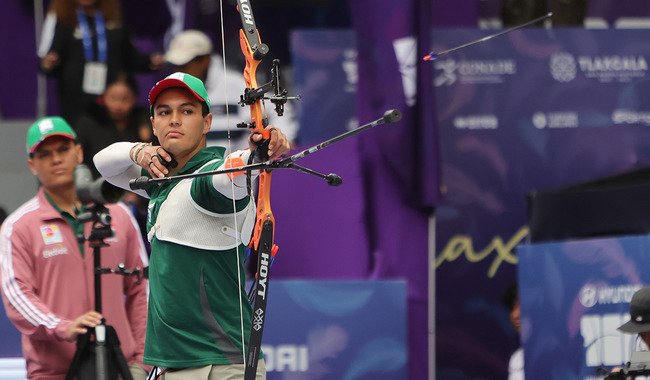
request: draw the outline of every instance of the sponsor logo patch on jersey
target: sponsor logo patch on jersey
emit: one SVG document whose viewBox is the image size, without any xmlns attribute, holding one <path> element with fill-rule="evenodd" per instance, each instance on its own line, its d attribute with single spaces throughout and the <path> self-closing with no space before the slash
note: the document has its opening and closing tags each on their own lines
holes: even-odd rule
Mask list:
<svg viewBox="0 0 650 380">
<path fill-rule="evenodd" d="M 63 239 L 61 231 L 58 226 L 59 225 L 53 224 L 45 224 L 40 227 L 41 234 L 44 242 L 47 245 L 59 243 L 63 243 Z"/>
<path fill-rule="evenodd" d="M 62 244 L 55 244 L 57 245 L 47 247 L 47 248 L 43 250 L 43 257 L 45 258 L 49 258 L 55 256 L 66 254 L 68 254 L 68 249 Z"/>
</svg>

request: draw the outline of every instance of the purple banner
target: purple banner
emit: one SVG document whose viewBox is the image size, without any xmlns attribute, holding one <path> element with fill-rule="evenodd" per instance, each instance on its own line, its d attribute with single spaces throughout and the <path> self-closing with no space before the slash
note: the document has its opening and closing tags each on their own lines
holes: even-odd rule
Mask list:
<svg viewBox="0 0 650 380">
<path fill-rule="evenodd" d="M 650 53 L 645 30 L 536 29 L 519 31 L 445 55 L 434 62 L 437 110 L 441 144 L 442 186 L 446 195 L 436 211 L 436 296 L 437 372 L 442 377 L 453 376 L 458 379 L 505 378 L 509 355 L 518 345 L 518 338 L 508 320 L 508 310 L 500 303 L 504 291 L 514 281 L 517 261 L 514 248 L 528 237 L 526 203 L 526 194 L 534 189 L 551 189 L 618 173 L 650 164 L 650 103 L 645 99 L 650 94 L 648 61 Z M 454 29 L 433 31 L 433 51 L 441 51 L 486 36 L 488 32 Z"/>
<path fill-rule="evenodd" d="M 355 110 L 355 101 L 357 92 L 358 78 L 357 51 L 355 47 L 355 40 L 353 31 L 316 31 L 303 30 L 291 33 L 291 48 L 293 52 L 294 84 L 297 93 L 301 95 L 302 101 L 296 104 L 300 125 L 305 126 L 299 130 L 296 138 L 298 145 L 307 146 L 315 144 L 357 127 L 358 123 Z"/>
<path fill-rule="evenodd" d="M 402 281 L 292 281 L 274 281 L 271 286 L 263 348 L 268 380 L 292 379 L 296 380 L 327 379 L 345 379 L 406 380 L 408 349 L 406 339 L 406 284 Z M 4 310 L 0 302 L 0 331 L 2 338 L 0 349 L 0 379 L 24 379 L 24 361 L 13 359 L 22 357 L 19 334 L 14 326 L 4 318 Z"/>
<path fill-rule="evenodd" d="M 650 266 L 650 258 L 647 253 L 650 249 L 650 236 L 644 235 L 624 237 L 524 245 L 518 248 L 519 266 L 520 301 L 522 314 L 522 335 L 526 379 L 588 380 L 602 378 L 602 373 L 615 367 L 623 367 L 635 349 L 636 334 L 623 334 L 616 329 L 629 319 L 629 302 L 635 291 L 645 284 L 650 284 L 650 277 L 643 268 Z"/>
<path fill-rule="evenodd" d="M 263 349 L 266 357 L 269 380 L 291 379 L 298 380 L 325 379 L 347 379 L 406 380 L 408 352 L 406 337 L 406 284 L 402 281 L 279 281 L 272 284 Z"/>
</svg>

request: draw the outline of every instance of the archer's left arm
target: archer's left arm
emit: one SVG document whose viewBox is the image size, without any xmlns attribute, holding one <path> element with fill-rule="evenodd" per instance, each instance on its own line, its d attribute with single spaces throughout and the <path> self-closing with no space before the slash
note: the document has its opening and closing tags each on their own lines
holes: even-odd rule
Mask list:
<svg viewBox="0 0 650 380">
<path fill-rule="evenodd" d="M 212 176 L 212 185 L 216 191 L 230 199 L 240 200 L 248 195 L 246 173 L 242 171 L 223 175 L 218 175 Z M 243 166 L 247 164 L 251 154 L 249 149 L 235 151 L 228 155 L 217 169 L 220 170 L 230 168 L 234 168 Z M 254 180 L 258 176 L 259 171 L 254 169 L 251 173 L 251 180 Z"/>
<path fill-rule="evenodd" d="M 246 184 L 246 179 L 245 172 L 237 172 L 226 175 L 218 175 L 212 177 L 212 183 L 215 190 L 231 199 L 234 190 L 234 199 L 237 200 L 241 199 L 248 195 Z M 225 158 L 224 163 L 217 169 L 222 169 L 243 166 L 249 163 L 249 159 L 252 152 L 263 139 L 262 133 L 253 133 L 249 141 L 250 149 L 236 151 L 230 154 Z M 271 160 L 279 158 L 291 148 L 287 138 L 283 132 L 270 126 L 266 128 L 270 134 L 270 140 L 268 146 L 268 155 Z M 259 171 L 255 170 L 251 172 L 253 179 L 257 177 Z"/>
</svg>

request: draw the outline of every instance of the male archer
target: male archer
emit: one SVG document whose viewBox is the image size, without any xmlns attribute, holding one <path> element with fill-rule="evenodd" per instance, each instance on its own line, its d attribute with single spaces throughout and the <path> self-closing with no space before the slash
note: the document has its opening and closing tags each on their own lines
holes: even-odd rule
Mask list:
<svg viewBox="0 0 650 380">
<path fill-rule="evenodd" d="M 255 219 L 255 206 L 247 194 L 246 176 L 239 172 L 234 174 L 207 176 L 168 182 L 135 192 L 150 199 L 147 229 L 152 250 L 149 274 L 150 296 L 144 363 L 165 368 L 163 379 L 244 379 L 244 344 L 248 343 L 251 320 L 251 309 L 244 291 L 243 247 L 248 244 Z M 155 178 L 241 166 L 248 162 L 251 152 L 262 139 L 261 133 L 251 133 L 248 149 L 236 151 L 224 157 L 224 147 L 206 147 L 206 136 L 212 123 L 209 98 L 203 82 L 192 75 L 177 72 L 158 82 L 150 91 L 149 98 L 153 132 L 160 142 L 160 146 L 126 142 L 116 143 L 99 152 L 93 159 L 97 169 L 109 182 L 126 189 L 130 180 L 143 175 Z M 269 159 L 276 159 L 289 150 L 288 140 L 281 131 L 268 127 L 270 134 L 268 153 Z M 256 379 L 265 379 L 264 360 L 260 358 Z"/>
</svg>

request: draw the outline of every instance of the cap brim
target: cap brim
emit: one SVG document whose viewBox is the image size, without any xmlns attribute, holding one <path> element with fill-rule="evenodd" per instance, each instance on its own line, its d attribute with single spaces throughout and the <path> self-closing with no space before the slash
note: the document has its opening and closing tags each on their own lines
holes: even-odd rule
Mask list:
<svg viewBox="0 0 650 380">
<path fill-rule="evenodd" d="M 158 82 L 152 89 L 149 94 L 149 103 L 152 108 L 158 96 L 165 90 L 171 88 L 176 88 L 178 87 L 188 89 L 199 102 L 204 103 L 205 101 L 202 97 L 195 92 L 191 87 L 181 80 L 173 78 L 167 78 Z"/>
<path fill-rule="evenodd" d="M 650 330 L 650 323 L 638 323 L 634 321 L 630 320 L 619 327 L 617 330 L 622 332 L 625 333 L 636 333 L 649 332 Z"/>
<path fill-rule="evenodd" d="M 53 133 L 46 136 L 46 137 L 39 141 L 30 148 L 29 154 L 33 154 L 40 145 L 47 140 L 53 137 L 62 136 L 60 137 L 65 137 L 72 140 L 76 140 L 76 137 L 70 134 L 64 133 Z"/>
</svg>

